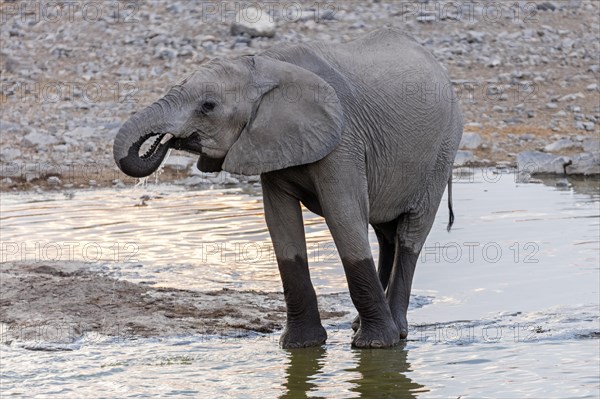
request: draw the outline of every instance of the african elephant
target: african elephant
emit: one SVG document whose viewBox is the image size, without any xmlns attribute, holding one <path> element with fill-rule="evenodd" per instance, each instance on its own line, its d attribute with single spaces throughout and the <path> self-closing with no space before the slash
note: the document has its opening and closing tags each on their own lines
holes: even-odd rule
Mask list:
<svg viewBox="0 0 600 399">
<path fill-rule="evenodd" d="M 283 348 L 318 346 L 325 342 L 327 335 L 321 323 L 315 292 L 310 279 L 301 205 L 324 217 L 340 255 L 352 300 L 360 316 L 354 326 L 353 346 L 378 348 L 393 346 L 408 335 L 407 309 L 416 262 L 432 224 L 446 186 L 450 181 L 452 165 L 461 138 L 463 124 L 459 104 L 451 94 L 450 81 L 445 71 L 431 54 L 405 33 L 386 27 L 344 44 L 317 43 L 280 45 L 257 55 L 211 60 L 156 102 L 132 116 L 121 128 L 114 142 L 114 158 L 120 169 L 129 176 L 144 177 L 158 169 L 170 147 L 199 155 L 198 168 L 204 171 L 224 170 L 236 174 L 261 176 L 266 221 L 273 244 L 281 277 L 287 309 L 287 322 L 280 341 Z M 368 238 L 368 224 L 373 227 L 379 242 L 380 252 L 376 271 Z M 151 139 L 153 144 L 144 154 L 139 155 L 142 144 Z M 449 194 L 450 229 L 454 218 Z"/>
</svg>

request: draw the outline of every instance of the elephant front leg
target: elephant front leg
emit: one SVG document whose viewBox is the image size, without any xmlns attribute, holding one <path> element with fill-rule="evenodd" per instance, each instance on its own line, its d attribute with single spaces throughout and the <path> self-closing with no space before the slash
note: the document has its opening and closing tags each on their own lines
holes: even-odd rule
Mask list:
<svg viewBox="0 0 600 399">
<path fill-rule="evenodd" d="M 318 308 L 316 295 L 310 277 L 307 259 L 307 254 L 302 215 L 299 201 L 281 190 L 277 185 L 270 184 L 268 179 L 263 178 L 263 192 L 266 220 L 274 247 L 283 287 L 287 311 L 287 319 L 285 328 L 280 339 L 281 348 L 299 348 L 323 345 L 328 337 L 322 325 Z"/>
<path fill-rule="evenodd" d="M 317 300 L 310 278 L 306 259 L 298 255 L 293 259 L 278 256 L 278 264 L 283 286 L 287 312 L 287 319 L 285 328 L 280 339 L 281 348 L 297 348 L 317 346 L 324 344 L 327 338 L 326 332 L 322 325 L 318 309 Z"/>
</svg>

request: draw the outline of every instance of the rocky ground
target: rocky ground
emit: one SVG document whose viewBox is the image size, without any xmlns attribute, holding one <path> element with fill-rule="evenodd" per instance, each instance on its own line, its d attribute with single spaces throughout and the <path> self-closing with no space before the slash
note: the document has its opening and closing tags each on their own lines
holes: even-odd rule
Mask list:
<svg viewBox="0 0 600 399">
<path fill-rule="evenodd" d="M 494 2 L 481 0 L 475 3 L 419 0 L 414 2 L 351 1 L 323 3 L 308 1 L 263 4 L 258 20 L 245 3 L 165 0 L 97 2 L 52 2 L 3 0 L 1 26 L 0 133 L 1 190 L 85 188 L 99 186 L 123 186 L 137 182 L 118 172 L 112 159 L 112 141 L 121 124 L 136 110 L 148 105 L 210 58 L 256 53 L 282 42 L 318 40 L 339 44 L 381 26 L 403 27 L 447 66 L 464 111 L 466 133 L 456 163 L 520 168 L 532 172 L 583 174 L 600 173 L 600 149 L 598 120 L 600 116 L 599 85 L 600 58 L 599 22 L 600 2 L 583 0 Z M 157 179 L 190 185 L 237 184 L 238 178 L 227 175 L 203 175 L 193 166 L 194 160 L 186 155 L 174 153 Z"/>
</svg>

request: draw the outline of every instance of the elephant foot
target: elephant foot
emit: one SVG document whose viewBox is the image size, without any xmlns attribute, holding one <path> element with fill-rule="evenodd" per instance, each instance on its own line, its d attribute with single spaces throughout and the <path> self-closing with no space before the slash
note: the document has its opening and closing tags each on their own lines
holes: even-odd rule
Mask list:
<svg viewBox="0 0 600 399">
<path fill-rule="evenodd" d="M 374 325 L 368 327 L 361 323 L 360 327 L 353 337 L 352 343 L 352 347 L 359 348 L 388 348 L 396 345 L 399 341 L 400 334 L 396 325 L 390 322 L 390 324 L 386 326 Z"/>
<path fill-rule="evenodd" d="M 360 317 L 358 314 L 353 320 L 351 326 L 352 329 L 355 333 L 360 327 Z"/>
<path fill-rule="evenodd" d="M 288 324 L 284 330 L 280 338 L 280 346 L 284 349 L 305 348 L 318 346 L 322 345 L 326 342 L 327 336 L 326 330 L 320 325 L 310 327 L 300 326 L 292 326 Z"/>
</svg>

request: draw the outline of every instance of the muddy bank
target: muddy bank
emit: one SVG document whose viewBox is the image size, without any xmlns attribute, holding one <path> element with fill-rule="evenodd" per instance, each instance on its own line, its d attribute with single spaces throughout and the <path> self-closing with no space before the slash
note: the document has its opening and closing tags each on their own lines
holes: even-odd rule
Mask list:
<svg viewBox="0 0 600 399">
<path fill-rule="evenodd" d="M 237 291 L 228 289 L 204 292 L 152 287 L 116 279 L 93 272 L 83 263 L 41 264 L 6 263 L 2 266 L 0 274 L 0 323 L 2 327 L 2 342 L 25 341 L 43 344 L 52 343 L 67 344 L 80 338 L 85 334 L 99 335 L 127 339 L 139 337 L 158 337 L 190 334 L 212 336 L 243 336 L 253 332 L 272 333 L 284 327 L 286 313 L 282 292 Z M 352 316 L 347 309 L 351 304 L 348 294 L 325 294 L 319 298 L 321 314 L 324 323 L 349 321 Z"/>
</svg>

